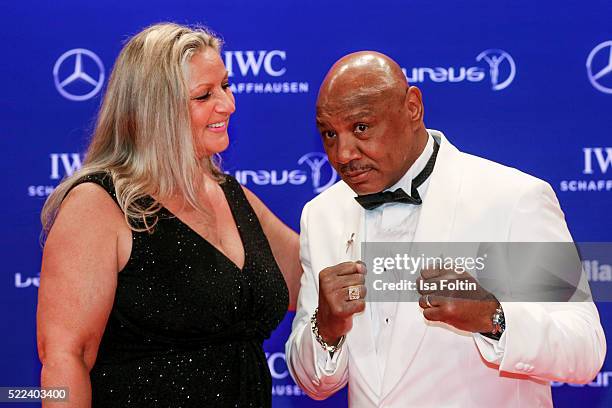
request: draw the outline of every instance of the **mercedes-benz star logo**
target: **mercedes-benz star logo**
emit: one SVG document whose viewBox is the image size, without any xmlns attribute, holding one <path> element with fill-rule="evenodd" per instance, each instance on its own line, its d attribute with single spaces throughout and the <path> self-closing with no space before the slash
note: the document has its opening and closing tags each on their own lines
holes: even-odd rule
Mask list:
<svg viewBox="0 0 612 408">
<path fill-rule="evenodd" d="M 103 85 L 105 77 L 104 67 L 101 60 L 96 54 L 89 50 L 81 48 L 77 48 L 68 51 L 61 55 L 54 65 L 53 72 L 54 80 L 56 88 L 61 95 L 70 100 L 75 101 L 84 101 L 89 99 L 96 95 L 101 89 Z M 67 90 L 68 85 L 75 83 L 76 81 L 87 84 L 88 91 L 84 93 L 78 94 Z M 72 60 L 74 60 L 74 68 L 72 73 L 63 79 L 60 79 L 60 69 L 64 63 L 68 64 Z M 84 65 L 84 58 L 92 60 L 98 68 L 98 73 L 86 72 Z M 88 65 L 87 69 L 92 69 Z"/>
<path fill-rule="evenodd" d="M 594 48 L 589 54 L 586 62 L 587 74 L 590 82 L 596 89 L 604 93 L 612 94 L 612 82 L 607 86 L 603 85 L 600 80 L 612 73 L 612 41 L 605 41 Z M 600 52 L 606 64 L 603 68 L 600 67 L 596 69 L 593 65 L 593 60 Z"/>
<path fill-rule="evenodd" d="M 310 167 L 313 187 L 315 193 L 320 193 L 334 184 L 337 179 L 337 173 L 330 165 L 326 154 L 319 152 L 311 152 L 302 156 L 298 161 L 298 165 L 306 164 Z M 331 175 L 329 180 L 325 184 L 321 185 L 321 168 L 327 163 L 331 170 Z"/>
<path fill-rule="evenodd" d="M 498 91 L 504 89 L 510 85 L 514 78 L 516 73 L 516 66 L 512 57 L 506 52 L 500 49 L 487 49 L 479 54 L 476 58 L 477 62 L 483 59 L 487 62 L 490 68 L 490 73 L 492 85 L 492 89 Z M 505 60 L 509 65 L 509 72 L 507 77 L 502 81 L 500 78 L 500 66 Z"/>
</svg>

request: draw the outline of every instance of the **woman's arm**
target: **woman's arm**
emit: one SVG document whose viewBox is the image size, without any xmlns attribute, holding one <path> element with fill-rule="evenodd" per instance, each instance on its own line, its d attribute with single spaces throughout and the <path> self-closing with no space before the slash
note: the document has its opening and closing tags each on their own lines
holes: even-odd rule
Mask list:
<svg viewBox="0 0 612 408">
<path fill-rule="evenodd" d="M 118 237 L 127 227 L 120 209 L 102 188 L 92 183 L 85 183 L 74 188 L 65 199 L 46 242 L 43 255 L 37 314 L 37 336 L 39 357 L 42 363 L 41 387 L 69 387 L 68 403 L 43 403 L 43 407 L 88 407 L 91 403 L 91 388 L 89 373 L 95 362 L 99 345 L 114 299 L 118 267 Z"/>
<path fill-rule="evenodd" d="M 300 279 L 303 272 L 299 257 L 299 239 L 298 234 L 291 229 L 272 213 L 258 197 L 245 187 L 243 187 L 247 198 L 255 211 L 265 234 L 270 244 L 274 257 L 282 272 L 289 290 L 290 300 L 289 309 L 294 310 L 296 306 L 298 293 L 300 288 Z"/>
</svg>

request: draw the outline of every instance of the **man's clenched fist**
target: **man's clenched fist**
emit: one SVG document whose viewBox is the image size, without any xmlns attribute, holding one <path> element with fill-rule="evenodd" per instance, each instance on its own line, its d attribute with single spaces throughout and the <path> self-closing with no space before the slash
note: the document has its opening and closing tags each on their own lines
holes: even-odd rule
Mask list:
<svg viewBox="0 0 612 408">
<path fill-rule="evenodd" d="M 437 269 L 423 269 L 417 281 L 418 292 L 422 295 L 419 300 L 419 304 L 423 309 L 424 316 L 427 320 L 444 322 L 461 330 L 472 332 L 491 332 L 493 326 L 491 318 L 499 303 L 493 295 L 480 285 L 478 281 L 467 272 L 457 272 L 452 269 Z M 446 287 L 465 288 L 452 290 L 444 289 L 445 283 Z"/>
<path fill-rule="evenodd" d="M 362 312 L 365 308 L 365 302 L 364 298 L 366 294 L 365 279 L 366 268 L 362 262 L 346 262 L 323 269 L 319 275 L 319 300 L 317 320 L 319 333 L 326 343 L 333 345 L 337 344 L 341 337 L 350 331 L 352 327 L 352 316 L 356 313 Z M 349 288 L 354 288 L 350 291 L 354 296 L 358 291 L 359 299 L 350 300 Z"/>
</svg>

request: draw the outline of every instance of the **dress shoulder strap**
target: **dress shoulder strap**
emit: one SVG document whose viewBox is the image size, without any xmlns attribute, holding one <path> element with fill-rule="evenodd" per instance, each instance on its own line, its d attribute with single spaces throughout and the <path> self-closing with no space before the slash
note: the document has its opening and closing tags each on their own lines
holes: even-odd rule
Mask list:
<svg viewBox="0 0 612 408">
<path fill-rule="evenodd" d="M 251 216 L 255 214 L 253 209 L 250 204 L 243 189 L 241 184 L 232 176 L 228 174 L 226 174 L 223 181 L 220 184 L 221 187 L 225 192 L 227 199 L 233 201 L 229 203 L 231 209 L 241 209 L 240 213 L 246 213 Z"/>
<path fill-rule="evenodd" d="M 67 195 L 70 190 L 81 184 L 89 182 L 94 183 L 102 187 L 108 193 L 119 207 L 119 204 L 116 195 L 114 184 L 110 172 L 100 172 L 87 175 L 77 180 L 70 188 L 66 193 Z"/>
</svg>

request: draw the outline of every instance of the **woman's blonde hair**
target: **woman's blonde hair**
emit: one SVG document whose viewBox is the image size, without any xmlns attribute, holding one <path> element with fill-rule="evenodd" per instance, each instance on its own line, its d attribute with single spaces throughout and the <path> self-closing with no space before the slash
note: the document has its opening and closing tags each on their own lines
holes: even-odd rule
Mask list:
<svg viewBox="0 0 612 408">
<path fill-rule="evenodd" d="M 49 232 L 63 199 L 78 180 L 94 173 L 108 172 L 112 178 L 118 202 L 125 215 L 126 221 L 134 231 L 150 231 L 155 224 L 161 204 L 156 201 L 151 205 L 144 206 L 141 199 L 151 195 L 158 199 L 171 197 L 179 194 L 183 196 L 187 205 L 200 210 L 195 182 L 201 179 L 197 171 L 207 167 L 213 177 L 220 180 L 222 175 L 217 157 L 206 157 L 199 161 L 196 156 L 192 135 L 189 113 L 188 63 L 194 54 L 210 47 L 219 53 L 222 41 L 206 29 L 200 27 L 192 28 L 171 23 L 161 23 L 150 26 L 130 39 L 125 45 L 116 60 L 100 110 L 92 140 L 88 148 L 82 168 L 61 183 L 48 198 L 42 210 L 43 238 Z"/>
</svg>

